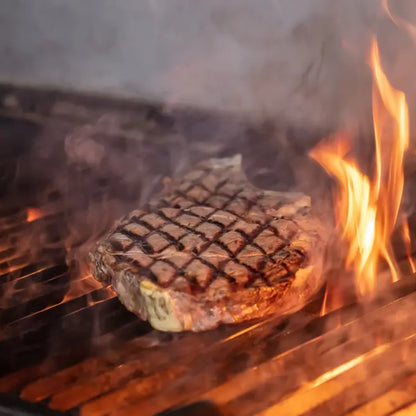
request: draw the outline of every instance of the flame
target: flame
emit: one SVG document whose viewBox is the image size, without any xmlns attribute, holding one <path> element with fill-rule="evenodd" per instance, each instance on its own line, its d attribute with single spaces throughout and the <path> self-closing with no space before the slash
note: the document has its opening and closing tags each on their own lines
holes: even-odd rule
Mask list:
<svg viewBox="0 0 416 416">
<path fill-rule="evenodd" d="M 328 305 L 329 292 L 329 288 L 327 287 L 326 286 L 324 296 L 319 316 L 323 316 L 330 312 Z"/>
<path fill-rule="evenodd" d="M 43 213 L 42 212 L 39 208 L 29 207 L 27 208 L 26 221 L 28 222 L 32 222 L 38 219 L 43 217 Z"/>
<path fill-rule="evenodd" d="M 319 313 L 320 316 L 324 316 L 340 308 L 345 304 L 346 304 L 346 300 L 343 295 L 346 295 L 340 290 L 340 287 L 336 286 L 338 282 L 336 281 L 332 282 L 331 280 L 328 280 L 325 290 L 324 296 L 320 312 Z M 339 326 L 342 324 L 339 318 Z M 340 318 L 340 316 L 337 317 Z"/>
<path fill-rule="evenodd" d="M 408 222 L 407 220 L 402 223 L 402 236 L 405 246 L 407 258 L 409 262 L 410 268 L 412 272 L 412 273 L 416 273 L 416 266 L 411 254 L 411 240 L 409 226 Z"/>
<path fill-rule="evenodd" d="M 403 162 L 404 154 L 409 144 L 409 132 L 408 109 L 404 93 L 393 88 L 382 69 L 377 42 L 374 38 L 371 47 L 371 66 L 374 78 L 372 99 L 373 107 L 373 121 L 375 136 L 375 169 L 373 179 L 362 173 L 357 163 L 350 155 L 350 139 L 346 133 L 340 133 L 328 140 L 323 141 L 311 151 L 310 156 L 322 165 L 325 170 L 338 181 L 338 189 L 335 198 L 335 210 L 337 222 L 342 228 L 342 237 L 348 244 L 346 263 L 347 270 L 352 269 L 355 273 L 357 295 L 362 296 L 373 293 L 377 284 L 377 275 L 380 259 L 384 259 L 389 267 L 393 281 L 398 280 L 398 271 L 390 244 L 390 239 L 397 219 L 402 197 L 404 183 Z"/>
<path fill-rule="evenodd" d="M 63 300 L 63 304 L 67 301 L 87 294 L 95 290 L 101 289 L 103 286 L 90 275 L 87 275 L 71 281 L 71 285 Z"/>
</svg>

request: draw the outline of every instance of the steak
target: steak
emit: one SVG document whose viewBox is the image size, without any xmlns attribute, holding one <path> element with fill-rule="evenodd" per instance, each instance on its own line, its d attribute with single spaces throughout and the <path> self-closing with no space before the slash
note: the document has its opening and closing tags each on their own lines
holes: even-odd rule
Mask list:
<svg viewBox="0 0 416 416">
<path fill-rule="evenodd" d="M 142 210 L 135 210 L 122 219 L 110 233 L 99 243 L 91 254 L 94 277 L 105 284 L 111 283 L 121 302 L 141 319 L 148 320 L 154 328 L 165 331 L 200 331 L 215 328 L 221 323 L 229 324 L 278 313 L 283 314 L 299 310 L 322 285 L 322 262 L 327 232 L 321 222 L 310 213 L 310 198 L 300 193 L 277 192 L 259 189 L 250 184 L 241 169 L 241 155 L 230 158 L 206 160 L 198 164 L 181 178 L 169 184 L 165 190 Z"/>
</svg>

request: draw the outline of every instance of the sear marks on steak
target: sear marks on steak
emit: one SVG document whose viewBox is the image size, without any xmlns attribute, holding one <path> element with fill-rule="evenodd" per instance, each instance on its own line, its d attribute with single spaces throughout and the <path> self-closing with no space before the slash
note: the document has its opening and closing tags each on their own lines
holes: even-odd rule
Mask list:
<svg viewBox="0 0 416 416">
<path fill-rule="evenodd" d="M 299 309 L 323 284 L 321 273 L 326 231 L 322 224 L 310 214 L 310 198 L 302 194 L 274 192 L 255 188 L 247 180 L 241 169 L 241 158 L 238 154 L 234 158 L 208 160 L 200 163 L 180 179 L 171 183 L 158 198 L 151 201 L 145 209 L 131 212 L 97 246 L 91 256 L 93 263 L 93 276 L 104 283 L 111 283 L 123 305 L 143 319 L 148 320 L 154 328 L 166 331 L 200 331 L 214 328 L 221 323 L 235 323 L 276 313 L 288 313 Z"/>
</svg>

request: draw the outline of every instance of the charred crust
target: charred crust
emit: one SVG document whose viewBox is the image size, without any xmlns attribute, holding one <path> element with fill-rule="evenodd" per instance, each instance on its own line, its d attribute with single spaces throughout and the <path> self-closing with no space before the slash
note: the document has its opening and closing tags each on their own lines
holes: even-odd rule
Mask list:
<svg viewBox="0 0 416 416">
<path fill-rule="evenodd" d="M 316 254 L 322 255 L 325 236 L 321 233 L 320 222 L 315 218 L 309 216 L 309 207 L 304 205 L 303 196 L 295 197 L 291 194 L 259 190 L 252 187 L 235 165 L 220 161 L 213 163 L 203 163 L 180 180 L 172 183 L 168 192 L 149 204 L 146 210 L 134 212 L 126 216 L 98 247 L 92 257 L 94 264 L 94 275 L 98 280 L 106 282 L 129 275 L 129 282 L 151 282 L 157 290 L 169 292 L 169 296 L 190 296 L 191 302 L 212 302 L 210 308 L 237 308 L 250 299 L 254 309 L 261 308 L 255 302 L 263 302 L 261 294 L 268 293 L 267 310 L 275 310 L 270 298 L 279 299 L 298 281 L 297 274 L 315 261 Z M 143 299 L 134 311 L 141 316 L 148 314 L 150 310 L 159 321 L 170 311 L 165 299 L 159 296 L 147 295 L 145 304 Z M 238 317 L 231 318 L 223 316 L 220 321 L 239 321 Z M 211 317 L 218 313 L 208 310 L 203 312 Z M 255 312 L 240 312 L 246 317 Z"/>
</svg>

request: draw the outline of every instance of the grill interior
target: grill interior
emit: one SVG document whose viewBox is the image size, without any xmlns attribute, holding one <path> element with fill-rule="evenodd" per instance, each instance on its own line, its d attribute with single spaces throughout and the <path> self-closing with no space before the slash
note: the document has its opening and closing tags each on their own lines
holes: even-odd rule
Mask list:
<svg viewBox="0 0 416 416">
<path fill-rule="evenodd" d="M 410 414 L 416 407 L 416 364 L 412 354 L 416 341 L 416 323 L 413 317 L 413 306 L 416 300 L 416 280 L 411 276 L 400 281 L 369 305 L 350 305 L 320 318 L 322 292 L 300 312 L 288 318 L 275 317 L 198 334 L 163 334 L 137 319 L 120 304 L 111 289 L 98 286 L 78 264 L 71 261 L 68 250 L 80 253 L 86 238 L 81 218 L 107 215 L 109 223 L 122 212 L 136 207 L 138 190 L 147 191 L 137 172 L 126 179 L 121 176 L 114 182 L 108 177 L 123 173 L 116 164 L 109 170 L 94 169 L 88 161 L 81 166 L 68 163 L 64 138 L 75 133 L 103 141 L 112 153 L 105 162 L 111 165 L 113 156 L 135 148 L 141 159 L 137 163 L 148 180 L 153 177 L 156 189 L 161 171 L 168 176 L 174 169 L 170 156 L 177 143 L 186 148 L 189 162 L 210 152 L 209 145 L 194 139 L 212 127 L 220 125 L 231 139 L 238 133 L 240 142 L 217 137 L 216 154 L 229 155 L 237 146 L 262 132 L 232 120 L 226 123 L 220 116 L 183 111 L 172 113 L 153 105 L 2 86 L 0 90 L 2 135 L 0 193 L 2 200 L 0 208 L 0 414 L 151 415 L 157 414 L 198 415 L 316 415 L 339 414 L 369 415 Z M 106 120 L 93 124 L 103 113 L 117 117 L 117 123 Z M 49 144 L 49 152 L 43 153 L 45 143 Z M 117 205 L 109 194 L 122 203 Z"/>
</svg>

